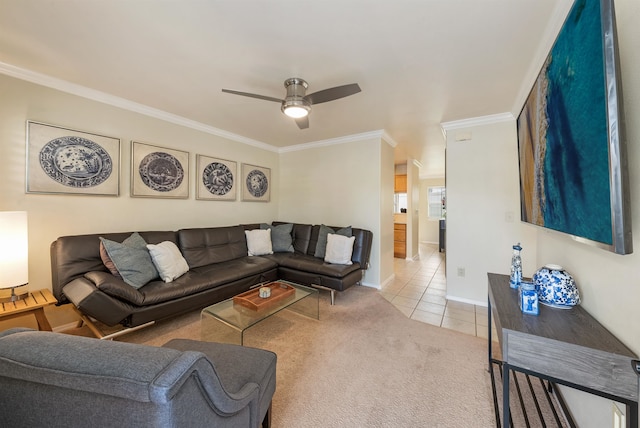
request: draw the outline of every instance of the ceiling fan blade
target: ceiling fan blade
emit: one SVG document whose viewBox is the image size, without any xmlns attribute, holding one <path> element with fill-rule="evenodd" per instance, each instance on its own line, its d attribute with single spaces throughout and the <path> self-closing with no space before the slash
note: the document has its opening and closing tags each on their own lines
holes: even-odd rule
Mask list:
<svg viewBox="0 0 640 428">
<path fill-rule="evenodd" d="M 222 89 L 222 93 L 223 92 L 244 96 L 254 98 L 281 103 L 284 102 L 282 101 L 284 100 L 273 97 L 266 96 L 255 94 L 249 93 L 230 90 L 226 89 Z"/>
<path fill-rule="evenodd" d="M 310 94 L 305 97 L 311 104 L 317 104 L 326 102 L 338 99 L 352 95 L 362 91 L 357 83 L 353 83 L 323 90 Z"/>
<path fill-rule="evenodd" d="M 306 116 L 301 118 L 295 119 L 296 123 L 300 129 L 305 129 L 309 128 L 309 121 L 308 116 Z"/>
</svg>

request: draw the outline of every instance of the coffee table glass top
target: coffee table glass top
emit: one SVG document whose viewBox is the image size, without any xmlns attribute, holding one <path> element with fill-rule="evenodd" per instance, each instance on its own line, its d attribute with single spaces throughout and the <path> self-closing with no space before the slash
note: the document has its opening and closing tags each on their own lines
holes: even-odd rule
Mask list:
<svg viewBox="0 0 640 428">
<path fill-rule="evenodd" d="M 228 343 L 243 344 L 244 332 L 252 326 L 268 318 L 286 308 L 293 310 L 311 318 L 319 319 L 319 305 L 318 290 L 313 288 L 286 281 L 279 280 L 278 282 L 284 283 L 294 288 L 295 292 L 290 296 L 259 309 L 251 309 L 234 302 L 233 298 L 212 305 L 202 310 L 201 317 L 201 332 L 202 340 Z"/>
</svg>

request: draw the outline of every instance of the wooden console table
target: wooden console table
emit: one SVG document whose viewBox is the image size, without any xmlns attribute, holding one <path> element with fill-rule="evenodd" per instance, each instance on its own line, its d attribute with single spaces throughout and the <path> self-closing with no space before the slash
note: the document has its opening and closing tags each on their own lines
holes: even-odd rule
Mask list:
<svg viewBox="0 0 640 428">
<path fill-rule="evenodd" d="M 518 291 L 510 288 L 508 275 L 488 273 L 488 320 L 491 327 L 492 315 L 502 352 L 503 378 L 503 427 L 509 427 L 509 370 L 526 373 L 559 384 L 564 385 L 622 403 L 626 405 L 626 427 L 638 428 L 639 379 L 635 370 L 638 366 L 637 356 L 580 306 L 569 309 L 556 309 L 541 305 L 539 316 L 523 314 L 518 306 Z M 488 349 L 489 365 L 493 363 L 491 328 L 489 327 Z"/>
<path fill-rule="evenodd" d="M 46 318 L 43 307 L 58 303 L 49 289 L 44 289 L 29 293 L 27 298 L 13 302 L 0 303 L 0 320 L 6 320 L 30 314 L 35 315 L 39 330 L 52 331 L 51 325 Z"/>
</svg>

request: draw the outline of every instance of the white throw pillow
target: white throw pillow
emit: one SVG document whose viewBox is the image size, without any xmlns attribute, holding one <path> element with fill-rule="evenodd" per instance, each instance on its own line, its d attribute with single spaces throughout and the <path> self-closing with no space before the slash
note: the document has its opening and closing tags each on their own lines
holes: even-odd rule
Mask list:
<svg viewBox="0 0 640 428">
<path fill-rule="evenodd" d="M 260 255 L 273 254 L 271 238 L 271 229 L 255 229 L 245 231 L 247 241 L 248 253 L 249 256 L 256 256 Z"/>
<path fill-rule="evenodd" d="M 327 243 L 324 261 L 333 264 L 351 265 L 352 263 L 351 259 L 355 237 L 346 237 L 341 235 L 329 233 L 327 236 Z"/>
<path fill-rule="evenodd" d="M 189 266 L 177 247 L 172 241 L 165 241 L 158 244 L 148 244 L 147 247 L 151 256 L 153 263 L 158 271 L 161 278 L 164 282 L 170 282 L 181 276 L 189 270 Z"/>
</svg>

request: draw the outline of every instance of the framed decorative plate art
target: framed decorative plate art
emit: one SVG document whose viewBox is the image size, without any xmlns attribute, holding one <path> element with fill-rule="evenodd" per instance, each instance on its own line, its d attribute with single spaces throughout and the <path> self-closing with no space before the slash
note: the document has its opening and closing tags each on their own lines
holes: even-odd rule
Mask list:
<svg viewBox="0 0 640 428">
<path fill-rule="evenodd" d="M 131 141 L 131 157 L 132 161 L 131 176 L 131 197 L 140 197 L 171 198 L 185 199 L 189 198 L 189 153 L 184 151 L 163 148 L 143 143 Z"/>
<path fill-rule="evenodd" d="M 26 179 L 26 193 L 36 193 L 114 196 L 119 196 L 120 156 L 120 139 L 27 120 L 26 138 L 27 142 Z"/>
<path fill-rule="evenodd" d="M 196 181 L 196 199 L 200 200 L 235 201 L 237 192 L 237 163 L 233 161 L 225 160 L 197 154 L 196 159 L 196 168 L 197 172 Z"/>
<path fill-rule="evenodd" d="M 270 202 L 270 168 L 263 167 L 247 164 L 242 164 L 242 200 L 245 201 L 266 202 Z"/>
</svg>

